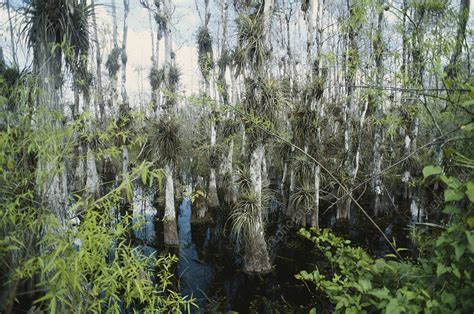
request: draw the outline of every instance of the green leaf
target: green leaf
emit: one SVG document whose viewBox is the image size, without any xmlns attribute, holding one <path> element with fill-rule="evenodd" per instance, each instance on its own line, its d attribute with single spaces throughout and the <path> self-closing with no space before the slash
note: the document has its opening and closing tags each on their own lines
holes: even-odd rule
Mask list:
<svg viewBox="0 0 474 314">
<path fill-rule="evenodd" d="M 462 244 L 460 244 L 455 246 L 455 257 L 458 262 L 460 258 L 461 258 L 464 253 L 466 249 L 466 246 Z"/>
<path fill-rule="evenodd" d="M 468 107 L 474 105 L 474 99 L 469 99 L 471 100 L 468 100 L 462 103 L 463 106 Z"/>
<path fill-rule="evenodd" d="M 385 308 L 385 313 L 390 314 L 396 314 L 401 313 L 401 304 L 399 304 L 399 302 L 396 298 L 392 298 L 387 305 L 386 310 Z"/>
<path fill-rule="evenodd" d="M 464 194 L 460 191 L 456 190 L 448 189 L 444 191 L 444 194 L 445 202 L 459 201 L 463 199 L 464 198 Z"/>
<path fill-rule="evenodd" d="M 442 168 L 439 166 L 434 166 L 430 165 L 423 168 L 423 174 L 424 178 L 426 178 L 433 175 L 437 175 L 442 173 Z"/>
<path fill-rule="evenodd" d="M 466 185 L 466 192 L 465 192 L 468 198 L 471 203 L 474 203 L 474 183 L 472 182 L 468 182 Z"/>
<path fill-rule="evenodd" d="M 466 222 L 469 226 L 470 228 L 474 228 L 474 217 L 468 217 L 466 220 Z"/>
<path fill-rule="evenodd" d="M 442 211 L 443 213 L 448 214 L 458 214 L 462 211 L 457 207 L 452 205 L 446 205 L 444 209 Z"/>
<path fill-rule="evenodd" d="M 370 290 L 372 287 L 371 281 L 366 279 L 359 279 L 358 282 L 360 286 L 361 286 L 364 291 Z"/>
<path fill-rule="evenodd" d="M 438 264 L 437 267 L 437 275 L 438 277 L 442 275 L 451 270 L 451 268 L 446 266 L 442 264 Z"/>
<path fill-rule="evenodd" d="M 469 246 L 469 250 L 474 253 L 474 233 L 471 231 L 466 230 L 465 232 L 467 240 L 468 240 Z"/>
<path fill-rule="evenodd" d="M 445 175 L 439 177 L 449 188 L 456 190 L 460 189 L 462 186 L 461 182 L 456 178 L 454 177 L 443 176 Z"/>
<path fill-rule="evenodd" d="M 389 293 L 390 291 L 385 287 L 381 288 L 383 289 L 374 289 L 368 292 L 370 294 L 379 298 L 380 299 L 388 299 L 389 297 Z"/>
</svg>

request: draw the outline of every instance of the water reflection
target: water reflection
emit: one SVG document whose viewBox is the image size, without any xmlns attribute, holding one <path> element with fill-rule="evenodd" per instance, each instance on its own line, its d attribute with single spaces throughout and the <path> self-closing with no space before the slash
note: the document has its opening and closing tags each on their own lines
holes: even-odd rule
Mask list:
<svg viewBox="0 0 474 314">
<path fill-rule="evenodd" d="M 195 298 L 198 305 L 202 309 L 206 303 L 209 285 L 214 277 L 214 272 L 212 267 L 199 259 L 196 247 L 192 240 L 191 227 L 191 200 L 186 196 L 180 206 L 180 213 L 178 217 L 179 241 L 180 241 L 179 248 L 178 276 L 180 280 L 182 295 L 192 296 Z M 209 233 L 206 237 L 206 242 L 209 242 Z"/>
</svg>

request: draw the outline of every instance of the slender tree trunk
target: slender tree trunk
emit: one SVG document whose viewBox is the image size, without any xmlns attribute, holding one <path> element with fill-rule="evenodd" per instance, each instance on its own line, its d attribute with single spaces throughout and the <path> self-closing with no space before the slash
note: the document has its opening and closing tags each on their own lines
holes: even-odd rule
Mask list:
<svg viewBox="0 0 474 314">
<path fill-rule="evenodd" d="M 216 127 L 214 120 L 213 121 L 214 117 L 212 117 L 211 126 L 211 163 L 210 169 L 208 199 L 208 204 L 209 208 L 215 208 L 219 207 L 219 201 L 217 191 L 217 187 L 216 168 L 215 169 L 216 159 L 217 158 L 215 150 L 217 136 Z"/>
<path fill-rule="evenodd" d="M 355 83 L 358 58 L 357 28 L 360 28 L 360 17 L 355 15 L 360 13 L 353 12 L 355 4 L 350 0 L 346 0 L 347 9 L 349 13 L 347 41 L 346 54 L 345 52 L 346 72 L 345 82 L 346 94 L 346 99 L 343 112 L 344 134 L 344 151 L 345 155 L 344 166 L 346 174 L 348 178 L 345 183 L 348 190 L 350 191 L 357 175 L 358 163 L 358 151 L 353 152 L 351 136 L 352 120 L 352 115 L 354 111 L 355 92 L 354 87 Z M 350 219 L 351 195 L 347 195 L 341 205 L 340 203 L 337 210 L 337 218 L 346 219 Z"/>
<path fill-rule="evenodd" d="M 265 240 L 261 201 L 262 199 L 262 163 L 264 156 L 264 147 L 262 143 L 259 143 L 252 151 L 250 163 L 250 175 L 253 191 L 256 194 L 260 208 L 255 218 L 256 223 L 253 227 L 252 232 L 253 237 L 247 241 L 244 257 L 244 271 L 250 273 L 264 273 L 270 271 L 271 267 L 268 254 L 267 245 Z"/>
<path fill-rule="evenodd" d="M 123 25 L 122 48 L 121 58 L 122 66 L 121 89 L 122 105 L 127 107 L 129 106 L 129 102 L 127 93 L 126 88 L 127 62 L 127 54 L 126 49 L 127 45 L 128 25 L 128 17 L 130 6 L 129 0 L 124 0 L 124 18 Z"/>
<path fill-rule="evenodd" d="M 117 73 L 110 78 L 111 87 L 110 90 L 110 106 L 111 116 L 115 118 L 118 112 L 117 104 L 118 100 L 118 90 L 117 92 L 118 80 Z M 118 27 L 117 18 L 116 5 L 115 0 L 111 0 L 112 11 L 113 31 L 113 49 L 115 53 L 119 53 L 118 38 Z"/>
<path fill-rule="evenodd" d="M 177 231 L 176 216 L 176 212 L 174 200 L 174 179 L 173 168 L 172 163 L 168 162 L 165 166 L 164 172 L 166 180 L 165 187 L 165 203 L 164 226 L 164 241 L 165 245 L 172 246 L 179 246 L 179 240 Z"/>
<path fill-rule="evenodd" d="M 460 8 L 458 21 L 458 25 L 456 37 L 455 46 L 448 65 L 447 70 L 447 76 L 452 79 L 457 77 L 460 68 L 459 61 L 459 57 L 462 51 L 462 46 L 465 39 L 466 29 L 467 23 L 469 19 L 470 10 L 470 6 L 471 0 L 460 0 Z"/>
<path fill-rule="evenodd" d="M 165 204 L 164 227 L 164 239 L 165 245 L 178 246 L 179 242 L 176 219 L 176 210 L 174 200 L 174 166 L 171 162 L 167 162 L 164 170 L 166 178 L 165 191 Z M 165 46 L 165 58 L 164 62 L 165 74 L 165 81 L 167 89 L 174 90 L 169 78 L 170 67 L 172 66 L 172 60 L 171 56 L 172 52 L 172 47 L 171 19 L 172 5 L 170 0 L 164 0 L 163 5 L 163 10 L 166 22 L 166 24 L 163 29 Z M 175 109 L 168 106 L 166 98 L 164 96 L 164 100 L 166 107 L 167 117 L 170 119 L 174 116 Z"/>
<path fill-rule="evenodd" d="M 383 117 L 383 99 L 380 91 L 376 91 L 374 100 L 375 110 L 375 119 L 376 121 L 374 129 L 373 142 L 373 156 L 372 165 L 373 163 L 372 180 L 373 209 L 375 216 L 384 210 L 381 203 L 381 199 L 383 195 L 383 188 L 381 175 L 383 155 L 382 154 L 381 149 L 383 137 L 383 131 L 381 123 L 380 123 Z M 378 13 L 377 30 L 373 44 L 373 49 L 375 56 L 376 85 L 380 87 L 383 83 L 383 53 L 384 47 L 382 38 L 383 34 L 383 18 L 384 12 L 383 7 L 383 2 L 379 0 L 378 7 Z"/>
<path fill-rule="evenodd" d="M 18 62 L 17 57 L 16 46 L 14 38 L 14 32 L 12 19 L 11 15 L 10 6 L 9 0 L 5 0 L 5 3 L 7 11 L 8 20 L 9 24 L 10 36 L 11 45 L 12 53 L 12 57 L 14 64 L 15 67 L 18 67 Z"/>
<path fill-rule="evenodd" d="M 93 36 L 95 46 L 96 68 L 97 83 L 96 84 L 96 100 L 98 104 L 99 108 L 99 116 L 101 128 L 105 129 L 106 118 L 105 114 L 104 101 L 102 86 L 102 62 L 101 51 L 98 33 L 98 28 L 95 10 L 95 1 L 91 0 L 92 10 L 93 10 L 92 14 L 93 30 Z"/>
</svg>

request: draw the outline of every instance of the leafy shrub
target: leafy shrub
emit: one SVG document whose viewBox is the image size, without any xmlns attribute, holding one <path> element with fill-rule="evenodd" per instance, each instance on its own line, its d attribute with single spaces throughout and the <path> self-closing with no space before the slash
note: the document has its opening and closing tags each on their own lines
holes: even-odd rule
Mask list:
<svg viewBox="0 0 474 314">
<path fill-rule="evenodd" d="M 472 264 L 474 260 L 474 239 L 472 210 L 474 202 L 474 182 L 461 183 L 457 178 L 441 175 L 441 168 L 429 166 L 423 172 L 426 178 L 434 175 L 448 186 L 444 193 L 446 206 L 443 212 L 451 216 L 450 221 L 434 239 L 425 239 L 423 254 L 415 261 L 402 261 L 371 258 L 362 248 L 350 246 L 350 241 L 338 237 L 326 230 L 319 232 L 315 229 L 307 230 L 301 229 L 299 234 L 313 242 L 322 252 L 332 266 L 333 273 L 323 274 L 317 269 L 311 272 L 303 271 L 295 276 L 299 279 L 315 283 L 317 289 L 324 293 L 335 306 L 336 312 L 357 313 L 372 312 L 377 310 L 389 313 L 416 312 L 445 313 L 450 312 L 465 313 L 474 311 L 474 300 L 471 295 L 474 289 Z"/>
</svg>

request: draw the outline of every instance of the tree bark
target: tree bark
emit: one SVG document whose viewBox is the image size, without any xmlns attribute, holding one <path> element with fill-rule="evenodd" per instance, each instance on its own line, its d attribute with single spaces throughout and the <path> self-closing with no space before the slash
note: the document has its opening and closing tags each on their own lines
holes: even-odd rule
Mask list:
<svg viewBox="0 0 474 314">
<path fill-rule="evenodd" d="M 178 246 L 179 242 L 176 219 L 176 212 L 174 200 L 174 180 L 173 167 L 169 161 L 165 166 L 164 172 L 166 180 L 165 187 L 165 203 L 164 226 L 164 241 L 165 245 L 172 246 Z"/>
<path fill-rule="evenodd" d="M 251 231 L 253 238 L 247 239 L 246 244 L 244 258 L 244 271 L 248 273 L 265 273 L 271 271 L 271 267 L 269 259 L 267 245 L 265 239 L 262 212 L 262 161 L 264 157 L 264 147 L 262 143 L 259 143 L 252 151 L 250 163 L 250 177 L 253 190 L 257 197 L 260 208 L 257 214 L 257 217 L 254 217 L 256 222 Z"/>
</svg>

